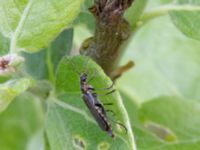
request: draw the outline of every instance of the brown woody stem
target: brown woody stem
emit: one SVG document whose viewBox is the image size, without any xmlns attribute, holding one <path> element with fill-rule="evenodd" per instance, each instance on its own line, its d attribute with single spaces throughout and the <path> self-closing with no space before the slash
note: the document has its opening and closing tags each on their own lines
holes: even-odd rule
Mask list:
<svg viewBox="0 0 200 150">
<path fill-rule="evenodd" d="M 124 11 L 129 7 L 130 7 L 133 1 L 134 0 L 95 0 L 94 4 L 90 9 L 90 11 L 94 16 L 96 20 L 96 28 L 94 37 L 88 39 L 83 43 L 81 48 L 80 51 L 81 54 L 86 55 L 90 57 L 94 60 L 103 68 L 106 73 L 110 76 L 113 71 L 117 68 L 117 63 L 119 59 L 120 53 L 120 47 L 125 40 L 129 37 L 130 33 L 130 26 L 128 22 L 123 18 Z"/>
</svg>

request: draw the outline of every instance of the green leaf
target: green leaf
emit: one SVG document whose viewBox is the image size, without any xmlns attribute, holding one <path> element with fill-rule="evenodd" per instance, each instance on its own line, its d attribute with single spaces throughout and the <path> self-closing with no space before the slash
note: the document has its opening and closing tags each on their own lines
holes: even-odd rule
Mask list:
<svg viewBox="0 0 200 150">
<path fill-rule="evenodd" d="M 22 49 L 29 52 L 34 52 L 39 50 L 42 48 L 47 47 L 50 42 L 65 28 L 70 26 L 72 22 L 80 11 L 80 6 L 85 1 L 81 0 L 58 0 L 60 1 L 54 0 L 35 0 L 25 1 L 19 0 L 15 1 L 9 0 L 2 0 L 0 3 L 0 14 L 1 18 L 0 25 L 0 29 L 3 33 L 11 38 L 11 51 L 15 51 L 18 49 Z"/>
<path fill-rule="evenodd" d="M 43 122 L 43 114 L 42 110 L 41 105 L 38 99 L 32 96 L 31 94 L 25 93 L 15 99 L 8 109 L 0 114 L 0 134 L 1 132 L 0 141 L 0 148 L 3 150 L 24 150 L 28 148 L 29 148 L 33 138 L 40 132 Z"/>
<path fill-rule="evenodd" d="M 0 56 L 7 54 L 9 50 L 9 40 L 0 33 Z"/>
<path fill-rule="evenodd" d="M 200 82 L 199 77 L 200 73 L 199 66 L 200 61 L 199 54 L 200 43 L 198 41 L 185 37 L 171 22 L 170 17 L 160 17 L 150 22 L 141 28 L 129 43 L 128 50 L 124 58 L 123 63 L 130 59 L 135 61 L 136 66 L 131 71 L 124 74 L 119 80 L 118 86 L 128 98 L 127 99 L 123 97 L 128 113 L 130 117 L 136 141 L 137 147 L 140 150 L 145 150 L 149 149 L 154 150 L 183 150 L 200 149 L 200 144 L 199 137 L 200 131 L 198 127 L 200 123 L 199 118 L 199 103 L 200 97 L 199 92 Z M 167 95 L 169 96 L 176 95 L 173 97 L 163 97 Z"/>
<path fill-rule="evenodd" d="M 18 23 L 20 20 L 22 13 L 23 15 L 23 10 L 24 10 L 28 2 L 27 0 L 19 0 L 15 1 L 9 0 L 1 0 L 0 3 L 0 14 L 1 18 L 0 23 L 0 30 L 5 36 L 10 37 L 13 35 L 18 25 Z"/>
<path fill-rule="evenodd" d="M 86 10 L 94 4 L 94 2 L 90 0 L 85 0 L 83 10 Z"/>
<path fill-rule="evenodd" d="M 133 135 L 130 126 L 129 120 L 121 99 L 118 93 L 102 97 L 100 101 L 103 103 L 107 102 L 108 103 L 113 101 L 114 105 L 106 107 L 106 109 L 110 109 L 117 113 L 115 117 L 108 113 L 109 118 L 112 118 L 112 120 L 116 120 L 119 122 L 123 122 L 128 129 L 128 133 L 126 134 L 123 128 L 112 123 L 113 130 L 116 137 L 115 141 L 105 132 L 101 130 L 95 121 L 92 117 L 87 107 L 81 98 L 79 79 L 80 75 L 78 72 L 86 71 L 88 74 L 88 81 L 94 74 L 94 79 L 89 83 L 96 88 L 109 87 L 112 83 L 109 79 L 104 73 L 99 66 L 89 59 L 85 57 L 78 56 L 72 58 L 66 57 L 62 60 L 58 68 L 57 74 L 56 83 L 58 98 L 54 98 L 52 97 L 49 103 L 46 124 L 46 130 L 49 141 L 50 146 L 52 150 L 60 150 L 68 147 L 68 149 L 75 149 L 75 147 L 90 149 L 117 149 L 121 150 L 128 149 L 135 149 L 135 143 L 134 145 Z"/>
<path fill-rule="evenodd" d="M 81 11 L 79 15 L 74 22 L 74 24 L 79 25 L 87 26 L 87 30 L 88 30 L 93 33 L 95 30 L 95 18 L 91 12 L 90 13 L 89 8 L 93 6 L 94 4 L 94 2 L 90 0 L 85 0 L 84 5 L 82 5 Z M 83 34 L 82 32 L 81 34 Z M 80 35 L 80 32 L 79 33 Z"/>
<path fill-rule="evenodd" d="M 25 78 L 21 78 L 23 79 L 10 80 L 3 84 L 0 84 L 0 112 L 4 111 L 8 106 L 14 98 L 25 91 L 33 84 L 31 79 Z"/>
<path fill-rule="evenodd" d="M 200 124 L 199 116 L 200 110 L 200 106 L 198 102 L 187 100 L 180 99 L 176 97 L 160 97 L 142 104 L 143 105 L 137 108 L 137 116 L 131 117 L 131 121 L 133 126 L 133 130 L 135 131 L 136 139 L 137 146 L 139 150 L 144 150 L 148 149 L 157 150 L 183 150 L 200 149 L 200 142 L 199 138 L 200 136 L 200 132 L 199 128 Z M 128 111 L 130 115 L 133 114 L 133 110 L 129 109 Z M 138 122 L 139 119 L 140 125 Z"/>
<path fill-rule="evenodd" d="M 85 30 L 89 30 L 92 34 L 95 30 L 95 19 L 93 15 L 87 11 L 83 11 L 85 12 L 81 12 L 75 21 L 74 24 L 76 24 L 80 26 L 81 25 L 88 28 Z M 84 34 L 79 32 L 78 32 L 78 34 Z"/>
<path fill-rule="evenodd" d="M 68 54 L 69 56 L 70 52 L 71 48 L 72 48 L 73 36 L 73 29 L 66 29 L 68 30 L 64 30 L 52 43 L 49 47 L 48 50 L 49 48 L 51 60 L 53 67 L 53 72 L 56 72 L 57 67 L 59 63 L 63 56 L 67 55 Z"/>
<path fill-rule="evenodd" d="M 190 140 L 192 141 L 198 139 L 199 141 L 200 133 L 199 127 L 200 123 L 199 117 L 200 109 L 200 104 L 197 102 L 189 100 L 185 100 L 174 97 L 161 97 L 145 103 L 144 103 L 139 111 L 139 116 L 143 124 L 148 123 L 148 121 L 150 121 L 159 124 L 168 128 L 173 132 L 174 132 L 176 137 L 178 141 L 176 142 L 180 142 L 186 140 Z"/>
<path fill-rule="evenodd" d="M 200 1 L 194 0 L 178 0 L 177 3 L 184 6 L 185 5 L 187 6 L 188 4 L 189 9 L 184 11 L 175 11 L 171 13 L 170 14 L 173 21 L 176 26 L 187 36 L 194 39 L 199 40 L 200 40 L 200 30 L 199 32 L 200 24 Z"/>
<path fill-rule="evenodd" d="M 163 17 L 153 21 L 146 25 L 138 31 L 134 38 L 131 40 L 126 53 L 124 56 L 124 64 L 127 60 L 131 60 L 135 61 L 135 67 L 131 70 L 123 75 L 119 80 L 119 88 L 128 95 L 129 95 L 138 102 L 147 101 L 159 96 L 168 95 L 175 95 L 182 98 L 193 100 L 200 100 L 200 94 L 199 90 L 200 86 L 200 66 L 199 68 L 200 61 L 199 57 L 200 53 L 200 43 L 192 39 L 189 39 L 180 33 L 174 25 L 170 21 L 170 17 Z"/>
<path fill-rule="evenodd" d="M 24 70 L 29 74 L 35 79 L 47 79 L 48 77 L 48 71 L 46 62 L 47 56 L 46 58 L 47 50 L 42 49 L 44 50 L 38 51 L 40 52 L 32 53 L 33 54 L 23 52 L 22 54 L 25 59 L 25 63 L 23 65 L 24 68 L 22 69 Z"/>
<path fill-rule="evenodd" d="M 155 18 L 166 15 L 170 14 L 172 20 L 179 30 L 183 32 L 186 36 L 199 40 L 199 33 L 198 29 L 199 25 L 198 21 L 200 10 L 200 6 L 198 1 L 192 0 L 193 1 L 187 0 L 179 0 L 175 1 L 171 0 L 156 0 L 152 1 L 149 1 L 147 7 L 145 11 L 145 13 L 143 13 L 138 22 L 138 25 L 139 27 L 143 25 L 149 21 Z"/>
<path fill-rule="evenodd" d="M 56 87 L 58 92 L 63 92 L 61 91 L 68 92 L 76 92 L 80 93 L 80 80 L 79 82 L 80 74 L 83 72 L 85 72 L 89 74 L 89 79 L 91 78 L 95 78 L 90 81 L 90 85 L 91 84 L 96 88 L 108 87 L 112 85 L 112 83 L 109 79 L 104 73 L 100 67 L 98 67 L 98 65 L 88 58 L 83 56 L 69 57 L 65 56 L 61 61 L 58 67 L 56 78 Z"/>
<path fill-rule="evenodd" d="M 137 23 L 139 19 L 143 12 L 147 2 L 147 0 L 135 0 L 130 8 L 125 12 L 125 16 L 130 23 L 133 30 L 134 29 L 135 29 L 137 25 Z"/>
<path fill-rule="evenodd" d="M 40 98 L 41 99 L 46 100 L 48 97 L 50 93 L 53 89 L 53 85 L 49 82 L 46 80 L 38 80 L 33 86 L 28 89 L 28 91 L 32 93 L 34 95 Z"/>
<path fill-rule="evenodd" d="M 59 62 L 64 55 L 69 54 L 72 46 L 73 32 L 73 30 L 71 29 L 66 29 L 49 45 L 47 49 L 44 49 L 39 52 L 32 54 L 27 53 L 23 53 L 24 58 L 25 56 L 26 62 L 24 65 L 25 69 L 30 75 L 36 79 L 52 79 L 53 81 L 55 71 Z"/>
<path fill-rule="evenodd" d="M 156 0 L 154 1 L 150 1 L 148 4 L 147 10 L 141 17 L 139 23 L 140 21 L 140 25 L 145 23 L 157 17 L 170 14 L 171 18 L 173 22 L 177 27 L 180 31 L 181 31 L 187 36 L 191 38 L 199 40 L 200 38 L 200 34 L 199 29 L 198 31 L 200 25 L 199 21 L 200 17 L 200 2 L 195 0 L 178 0 L 175 2 L 172 0 Z"/>
<path fill-rule="evenodd" d="M 136 138 L 137 148 L 140 150 L 152 149 L 153 150 L 182 150 L 199 149 L 200 145 L 200 139 L 199 141 L 200 132 L 198 128 L 200 123 L 198 115 L 200 110 L 199 108 L 200 106 L 198 102 L 193 101 L 189 100 L 185 100 L 175 97 L 161 97 L 153 99 L 150 101 L 138 105 L 132 98 L 128 96 L 123 94 L 124 102 L 131 120 L 132 127 Z"/>
</svg>

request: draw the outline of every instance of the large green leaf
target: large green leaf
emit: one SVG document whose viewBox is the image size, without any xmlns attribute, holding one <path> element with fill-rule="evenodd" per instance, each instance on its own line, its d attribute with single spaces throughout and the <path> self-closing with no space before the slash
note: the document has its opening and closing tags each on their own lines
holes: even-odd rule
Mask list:
<svg viewBox="0 0 200 150">
<path fill-rule="evenodd" d="M 78 56 L 72 58 L 66 57 L 62 60 L 58 68 L 56 82 L 57 94 L 59 94 L 58 98 L 54 98 L 52 97 L 49 103 L 47 117 L 46 126 L 46 130 L 50 145 L 52 150 L 61 150 L 66 148 L 71 149 L 75 149 L 75 147 L 79 147 L 89 149 L 108 149 L 106 148 L 123 150 L 126 149 L 135 149 L 135 147 L 132 130 L 131 132 L 129 119 L 126 112 L 121 99 L 117 92 L 111 95 L 103 96 L 100 101 L 103 103 L 107 102 L 113 102 L 114 105 L 105 107 L 112 110 L 117 113 L 114 119 L 112 115 L 108 113 L 109 118 L 124 123 L 128 130 L 128 133 L 126 134 L 123 128 L 112 123 L 112 125 L 116 139 L 113 140 L 109 135 L 102 131 L 92 117 L 87 107 L 81 98 L 79 79 L 80 76 L 78 72 L 86 71 L 89 76 L 89 80 L 94 75 L 94 79 L 89 83 L 96 88 L 108 87 L 113 83 L 106 77 L 103 71 L 94 62 L 90 60 L 85 57 Z M 95 70 L 97 73 L 95 74 Z"/>
<path fill-rule="evenodd" d="M 58 64 L 62 57 L 70 53 L 71 47 L 72 47 L 73 31 L 72 29 L 67 29 L 63 31 L 62 31 L 58 37 L 47 47 L 49 48 L 44 49 L 39 52 L 32 54 L 27 53 L 23 53 L 23 57 L 24 56 L 26 61 L 24 65 L 25 69 L 30 75 L 36 79 L 47 79 L 54 80 L 54 74 Z"/>
<path fill-rule="evenodd" d="M 0 3 L 0 14 L 1 18 L 0 23 L 0 30 L 5 36 L 10 37 L 13 35 L 18 25 L 19 20 L 20 22 L 21 15 L 23 15 L 23 11 L 25 8 L 28 2 L 28 0 L 19 0 L 15 1 L 11 0 L 1 0 Z"/>
<path fill-rule="evenodd" d="M 127 108 L 132 105 L 132 109 L 127 109 L 131 120 L 133 130 L 135 134 L 138 150 L 144 150 L 148 149 L 155 150 L 183 150 L 200 149 L 200 132 L 199 128 L 200 124 L 199 116 L 200 110 L 200 106 L 198 102 L 187 100 L 180 99 L 176 97 L 160 97 L 144 103 L 140 106 L 136 105 L 133 101 L 126 97 L 126 104 Z"/>
<path fill-rule="evenodd" d="M 22 94 L 21 96 L 17 97 L 7 110 L 0 114 L 0 134 L 1 132 L 0 141 L 0 149 L 3 150 L 23 150 L 28 149 L 30 150 L 31 144 L 35 136 L 37 136 L 41 129 L 41 127 L 43 123 L 43 116 L 42 112 L 41 105 L 38 99 L 34 97 L 30 94 L 26 93 L 27 94 Z"/>
<path fill-rule="evenodd" d="M 75 18 L 80 10 L 80 6 L 85 1 L 81 0 L 58 0 L 60 1 L 54 0 L 32 0 L 28 1 L 24 0 L 19 0 L 15 1 L 11 0 L 0 0 L 0 14 L 1 18 L 0 23 L 0 30 L 7 36 L 11 38 L 11 51 L 15 51 L 18 48 L 23 49 L 29 52 L 37 51 L 42 48 L 47 47 L 50 41 L 52 41 L 64 28 L 69 27 L 72 22 Z"/>
<path fill-rule="evenodd" d="M 4 111 L 13 99 L 20 94 L 27 90 L 27 88 L 29 88 L 32 84 L 32 80 L 31 80 L 27 78 L 21 78 L 23 79 L 10 80 L 5 83 L 1 84 L 0 85 L 0 112 Z"/>
<path fill-rule="evenodd" d="M 200 40 L 200 29 L 199 31 L 200 25 L 200 1 L 194 0 L 178 0 L 177 3 L 181 5 L 185 5 L 187 4 L 190 8 L 191 9 L 180 11 L 175 11 L 171 13 L 171 16 L 173 21 L 178 28 L 186 35 L 190 37 L 195 39 Z"/>
<path fill-rule="evenodd" d="M 176 28 L 170 21 L 169 17 L 162 17 L 151 22 L 139 30 L 135 36 L 131 41 L 128 47 L 128 49 L 124 57 L 124 63 L 128 60 L 134 60 L 136 65 L 132 70 L 124 74 L 119 80 L 119 88 L 125 92 L 130 95 L 139 102 L 149 100 L 159 96 L 168 95 L 176 95 L 183 98 L 192 100 L 193 99 L 200 100 L 200 94 L 199 90 L 200 86 L 200 66 L 199 68 L 200 61 L 199 57 L 200 53 L 200 43 L 197 41 L 188 38 L 183 35 Z"/>
</svg>

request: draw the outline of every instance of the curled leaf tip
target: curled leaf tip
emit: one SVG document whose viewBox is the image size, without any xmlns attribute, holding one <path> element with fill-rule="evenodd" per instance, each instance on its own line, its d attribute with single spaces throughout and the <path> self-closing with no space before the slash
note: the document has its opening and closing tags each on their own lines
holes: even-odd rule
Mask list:
<svg viewBox="0 0 200 150">
<path fill-rule="evenodd" d="M 16 70 L 17 66 L 23 62 L 24 62 L 24 58 L 18 55 L 14 54 L 7 54 L 9 55 L 1 56 L 0 59 L 0 76 L 6 76 L 11 74 L 15 72 L 16 72 Z"/>
</svg>

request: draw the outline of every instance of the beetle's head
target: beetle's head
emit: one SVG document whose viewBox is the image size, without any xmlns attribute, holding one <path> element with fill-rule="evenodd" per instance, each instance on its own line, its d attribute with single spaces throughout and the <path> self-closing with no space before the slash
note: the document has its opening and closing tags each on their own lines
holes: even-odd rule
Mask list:
<svg viewBox="0 0 200 150">
<path fill-rule="evenodd" d="M 86 73 L 82 73 L 80 77 L 80 81 L 82 82 L 86 82 L 87 78 L 87 74 Z"/>
</svg>

